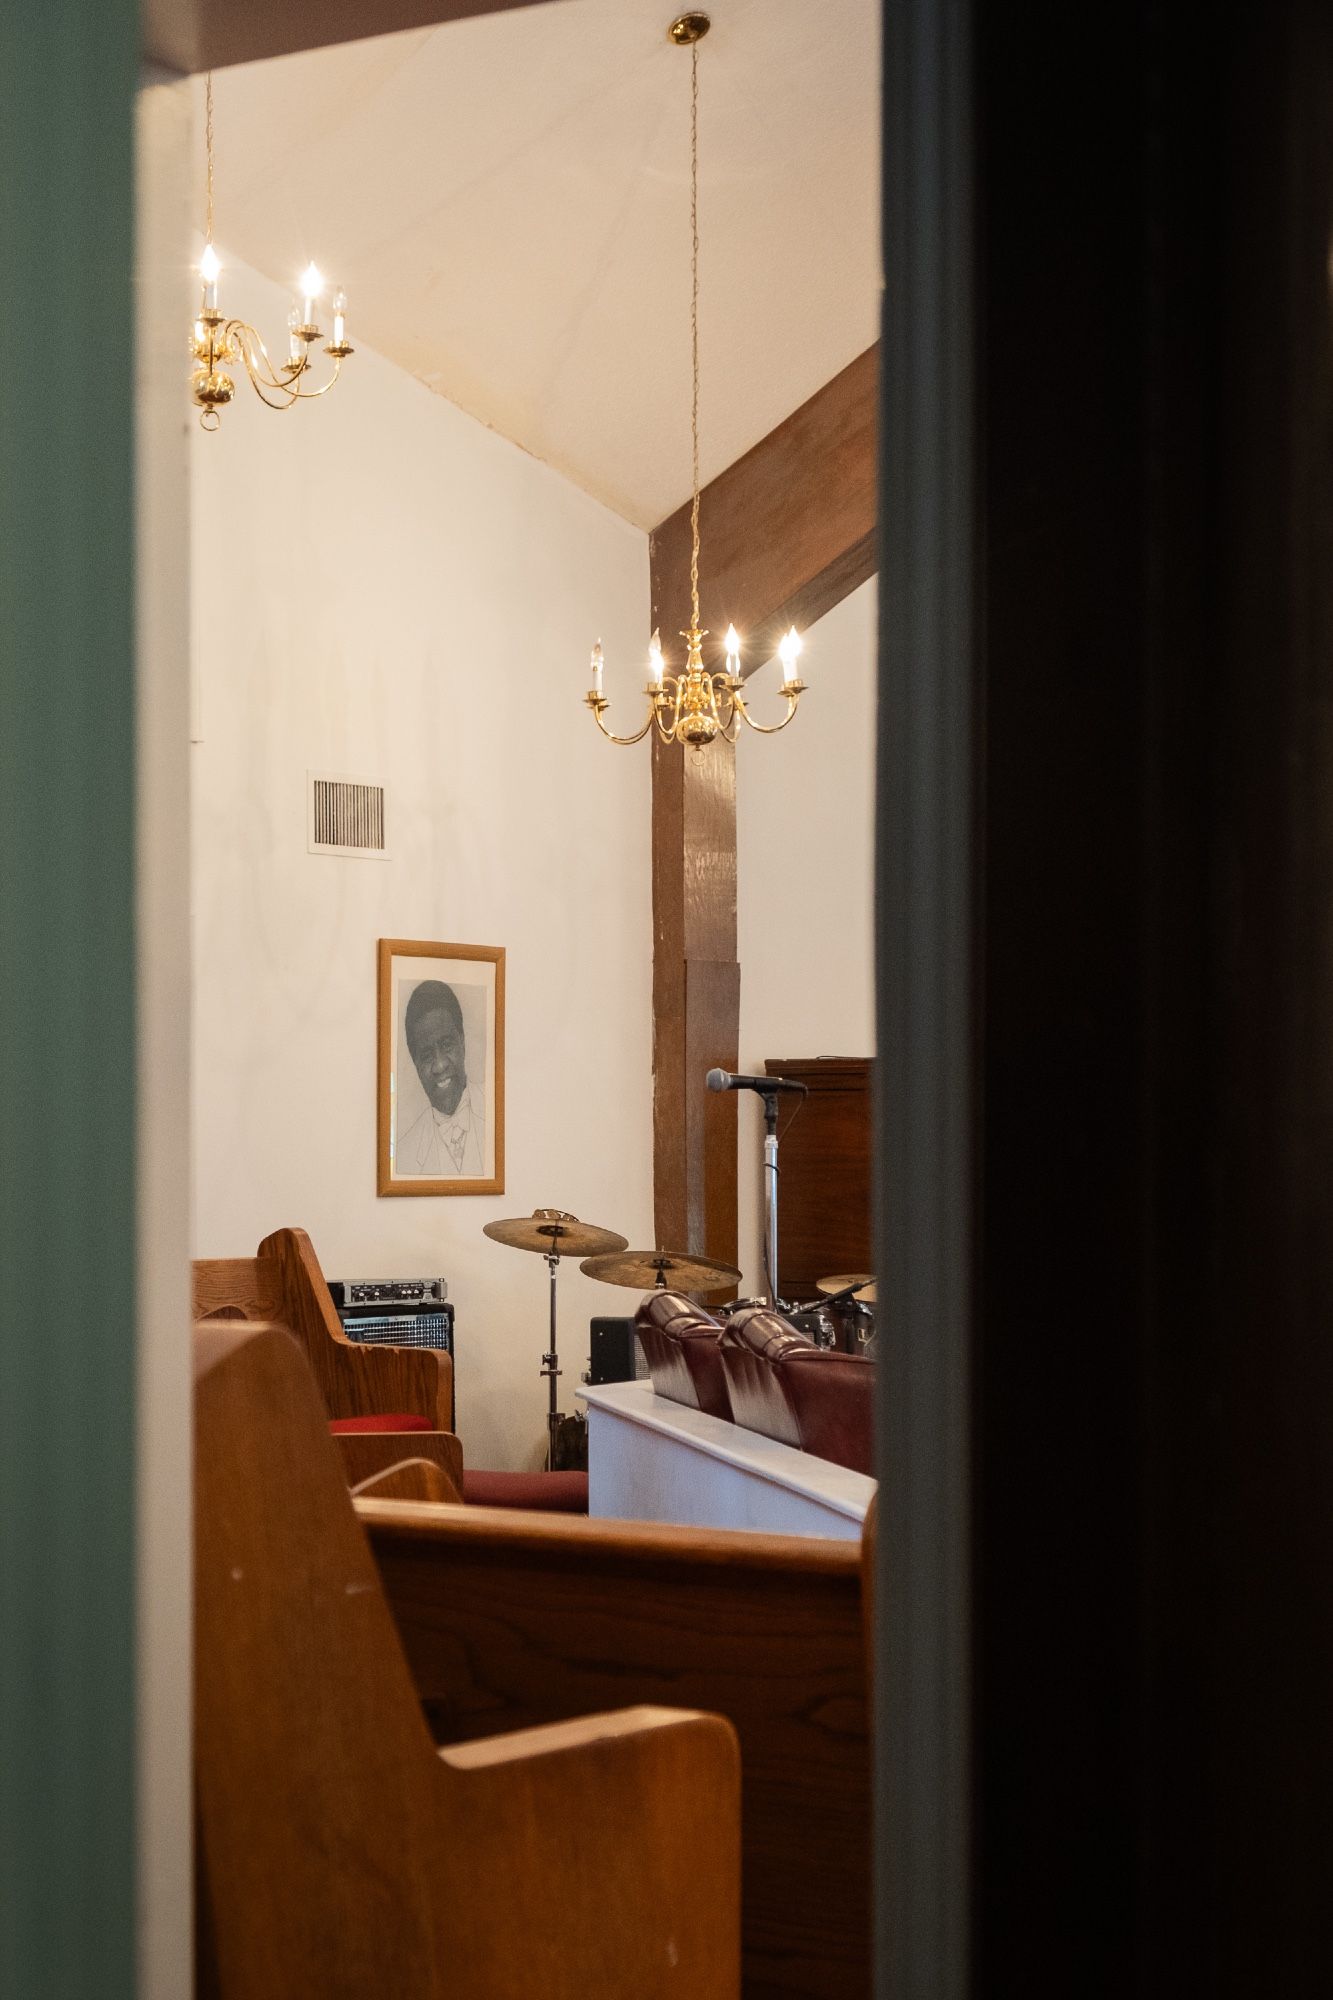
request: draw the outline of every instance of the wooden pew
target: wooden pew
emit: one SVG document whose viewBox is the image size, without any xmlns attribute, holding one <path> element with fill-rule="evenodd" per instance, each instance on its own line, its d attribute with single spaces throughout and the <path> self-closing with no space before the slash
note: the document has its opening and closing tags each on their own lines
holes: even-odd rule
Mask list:
<svg viewBox="0 0 1333 2000">
<path fill-rule="evenodd" d="M 286 1227 L 263 1239 L 254 1258 L 196 1260 L 193 1267 L 194 1320 L 239 1319 L 284 1324 L 304 1350 L 331 1419 L 368 1417 L 391 1412 L 426 1418 L 434 1428 L 429 1435 L 405 1432 L 360 1434 L 341 1441 L 350 1485 L 406 1457 L 426 1455 L 440 1464 L 461 1496 L 463 1472 L 462 1446 L 451 1431 L 452 1363 L 448 1354 L 435 1350 L 352 1343 L 344 1332 L 307 1232 Z"/>
<path fill-rule="evenodd" d="M 547 1724 L 616 1702 L 680 1703 L 724 1714 L 737 1730 L 742 1758 L 743 1990 L 750 2000 L 862 2000 L 870 1991 L 871 1781 L 859 1548 L 831 1541 L 415 1505 L 370 1498 L 357 1502 L 435 1741 L 455 1745 L 507 1729 Z"/>
<path fill-rule="evenodd" d="M 432 1745 L 307 1366 L 283 1328 L 215 1323 L 195 1331 L 196 1495 L 196 1762 L 199 1994 L 207 2000 L 493 2000 L 735 2000 L 739 1975 L 737 1755 L 731 1728 L 718 1717 L 633 1707 L 437 1752 Z"/>
</svg>

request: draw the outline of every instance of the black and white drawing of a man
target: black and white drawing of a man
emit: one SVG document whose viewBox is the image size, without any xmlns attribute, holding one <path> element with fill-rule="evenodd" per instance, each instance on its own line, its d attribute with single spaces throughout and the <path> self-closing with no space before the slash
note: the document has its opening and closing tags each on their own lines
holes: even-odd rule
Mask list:
<svg viewBox="0 0 1333 2000">
<path fill-rule="evenodd" d="M 437 979 L 416 983 L 407 1001 L 404 1018 L 405 1041 L 428 1104 L 400 1138 L 395 1152 L 398 1174 L 467 1179 L 485 1177 L 485 1100 L 481 1088 L 469 1082 L 463 1011 L 453 987 Z"/>
</svg>

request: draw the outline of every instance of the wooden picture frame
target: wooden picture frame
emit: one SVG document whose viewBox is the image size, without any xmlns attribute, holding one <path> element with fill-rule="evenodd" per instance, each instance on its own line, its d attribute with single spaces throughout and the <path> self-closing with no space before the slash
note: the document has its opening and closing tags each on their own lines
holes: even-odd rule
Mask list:
<svg viewBox="0 0 1333 2000">
<path fill-rule="evenodd" d="M 382 1196 L 423 1196 L 504 1193 L 504 948 L 383 938 L 378 943 L 378 1193 Z"/>
</svg>

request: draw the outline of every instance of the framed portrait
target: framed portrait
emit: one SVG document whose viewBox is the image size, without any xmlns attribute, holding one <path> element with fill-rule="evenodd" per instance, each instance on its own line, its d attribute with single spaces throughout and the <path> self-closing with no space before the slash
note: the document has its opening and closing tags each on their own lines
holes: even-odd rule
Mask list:
<svg viewBox="0 0 1333 2000">
<path fill-rule="evenodd" d="M 504 1192 L 504 948 L 403 940 L 378 941 L 378 1191 L 380 1195 L 461 1195 Z"/>
</svg>

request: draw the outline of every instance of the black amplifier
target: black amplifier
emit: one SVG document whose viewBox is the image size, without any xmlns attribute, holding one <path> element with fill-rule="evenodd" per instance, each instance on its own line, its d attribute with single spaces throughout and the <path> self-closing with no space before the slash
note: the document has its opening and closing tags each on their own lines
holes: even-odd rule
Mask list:
<svg viewBox="0 0 1333 2000">
<path fill-rule="evenodd" d="M 586 1379 L 590 1385 L 601 1385 L 634 1380 L 638 1375 L 647 1373 L 638 1345 L 633 1318 L 593 1317 L 590 1323 L 590 1363 Z"/>
<path fill-rule="evenodd" d="M 447 1301 L 447 1282 L 441 1279 L 330 1281 L 329 1290 L 341 1323 L 349 1339 L 359 1344 L 407 1346 L 443 1350 L 454 1358 L 454 1306 Z M 454 1425 L 454 1406 L 451 1402 L 451 1429 Z"/>
</svg>

